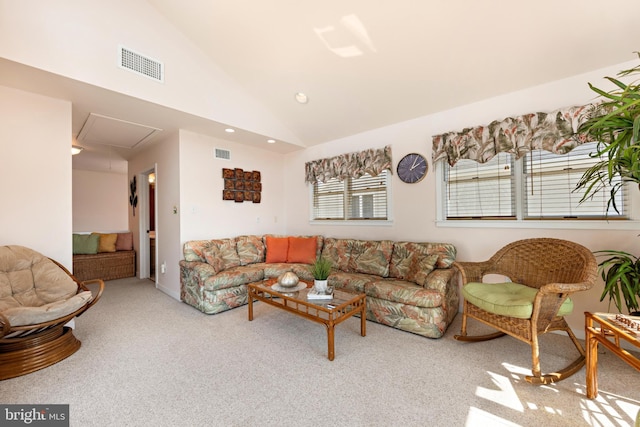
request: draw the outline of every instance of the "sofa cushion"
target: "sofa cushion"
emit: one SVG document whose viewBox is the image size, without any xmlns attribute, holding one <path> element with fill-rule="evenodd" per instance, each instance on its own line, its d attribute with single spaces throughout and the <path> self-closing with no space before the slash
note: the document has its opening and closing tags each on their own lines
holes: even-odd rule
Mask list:
<svg viewBox="0 0 640 427">
<path fill-rule="evenodd" d="M 375 275 L 386 278 L 389 274 L 389 264 L 393 249 L 393 242 L 388 240 L 379 241 L 365 240 L 349 240 L 348 271 Z"/>
<path fill-rule="evenodd" d="M 365 286 L 372 281 L 379 279 L 379 276 L 370 275 L 361 273 L 351 273 L 333 270 L 328 279 L 328 284 L 337 289 L 342 289 L 355 292 L 364 292 Z"/>
<path fill-rule="evenodd" d="M 443 302 L 443 293 L 432 289 L 426 289 L 411 282 L 402 280 L 392 279 L 385 279 L 371 282 L 365 286 L 365 292 L 367 296 L 373 297 L 389 301 L 420 307 L 432 308 L 441 306 Z"/>
<path fill-rule="evenodd" d="M 211 265 L 219 272 L 240 265 L 240 259 L 236 250 L 236 245 L 234 240 L 230 239 L 223 239 L 219 240 L 212 240 L 210 246 L 202 251 L 207 263 Z"/>
<path fill-rule="evenodd" d="M 286 272 L 293 272 L 298 276 L 300 280 L 311 282 L 314 280 L 308 264 L 296 263 L 259 263 L 254 265 L 261 267 L 264 272 L 264 279 L 277 277 Z"/>
<path fill-rule="evenodd" d="M 73 234 L 73 241 L 72 245 L 73 249 L 73 254 L 94 254 L 98 253 L 99 239 L 99 235 L 89 234 Z"/>
<path fill-rule="evenodd" d="M 428 248 L 420 244 L 408 243 L 404 243 L 394 247 L 390 265 L 390 277 L 410 281 L 415 283 L 421 286 L 425 285 L 427 276 L 433 271 L 440 255 L 433 253 L 430 254 Z"/>
<path fill-rule="evenodd" d="M 330 260 L 334 268 L 343 271 L 349 271 L 349 239 L 324 238 L 324 246 L 322 252 L 322 256 Z"/>
<path fill-rule="evenodd" d="M 290 236 L 288 244 L 287 261 L 289 263 L 298 263 L 311 264 L 316 260 L 317 246 L 317 237 L 296 237 Z"/>
<path fill-rule="evenodd" d="M 266 263 L 282 263 L 287 262 L 287 258 L 289 243 L 288 237 L 265 236 L 266 252 Z"/>
<path fill-rule="evenodd" d="M 241 266 L 264 261 L 265 257 L 265 246 L 261 236 L 249 235 L 247 236 L 240 236 L 236 238 L 236 247 Z"/>
<path fill-rule="evenodd" d="M 99 236 L 98 253 L 109 252 L 116 252 L 116 247 L 117 233 L 91 233 Z"/>
<path fill-rule="evenodd" d="M 467 300 L 474 305 L 484 310 L 495 314 L 512 317 L 526 319 L 531 317 L 533 310 L 533 303 L 538 289 L 511 282 L 503 283 L 491 283 L 469 282 L 462 289 L 462 293 Z M 568 297 L 561 306 L 558 312 L 558 316 L 564 316 L 570 314 L 573 309 L 573 302 Z"/>
<path fill-rule="evenodd" d="M 127 232 L 123 233 L 117 233 L 116 246 L 116 251 L 126 251 L 133 250 L 133 237 L 132 232 Z"/>
<path fill-rule="evenodd" d="M 406 254 L 417 251 L 424 254 L 437 254 L 438 258 L 435 265 L 436 268 L 447 268 L 451 266 L 455 260 L 456 254 L 456 249 L 454 245 L 446 243 L 414 242 L 394 242 L 394 254 L 392 255 L 390 277 L 395 277 L 393 271 L 394 257 L 398 256 L 402 258 L 406 257 Z M 400 260 L 395 260 L 396 265 Z"/>
<path fill-rule="evenodd" d="M 211 240 L 192 240 L 184 243 L 183 250 L 184 260 L 188 261 L 207 262 L 203 253 L 203 251 L 211 246 L 213 241 Z"/>
<path fill-rule="evenodd" d="M 204 290 L 214 290 L 230 288 L 261 280 L 263 279 L 263 274 L 262 270 L 258 269 L 251 265 L 249 266 L 240 266 L 227 269 L 207 278 L 204 282 Z"/>
</svg>

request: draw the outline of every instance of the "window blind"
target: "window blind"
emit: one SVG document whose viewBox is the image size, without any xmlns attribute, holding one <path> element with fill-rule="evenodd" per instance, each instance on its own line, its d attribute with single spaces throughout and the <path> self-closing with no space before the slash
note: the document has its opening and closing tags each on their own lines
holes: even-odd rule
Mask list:
<svg viewBox="0 0 640 427">
<path fill-rule="evenodd" d="M 588 154 L 594 150 L 595 143 L 590 143 L 575 148 L 567 154 L 559 155 L 540 150 L 533 151 L 525 156 L 523 163 L 524 180 L 523 181 L 525 197 L 524 218 L 529 219 L 577 219 L 581 218 L 590 219 L 600 219 L 625 216 L 618 213 L 611 206 L 607 213 L 607 202 L 609 198 L 609 191 L 605 190 L 596 193 L 590 198 L 579 204 L 583 193 L 574 189 L 585 171 L 597 161 Z M 621 213 L 625 211 L 626 201 L 626 189 L 617 193 L 616 204 Z"/>
<path fill-rule="evenodd" d="M 460 160 L 452 167 L 448 167 L 445 172 L 446 190 L 446 219 L 469 219 L 473 218 L 484 219 L 496 218 L 505 219 L 515 219 L 516 212 L 515 201 L 514 168 L 513 154 L 505 153 L 499 153 L 486 163 L 481 163 L 471 160 Z"/>
<path fill-rule="evenodd" d="M 313 186 L 313 220 L 387 220 L 387 179 L 388 169 L 373 177 L 367 174 L 359 178 L 350 178 L 340 181 L 336 178 L 329 179 L 325 183 L 318 181 Z"/>
</svg>

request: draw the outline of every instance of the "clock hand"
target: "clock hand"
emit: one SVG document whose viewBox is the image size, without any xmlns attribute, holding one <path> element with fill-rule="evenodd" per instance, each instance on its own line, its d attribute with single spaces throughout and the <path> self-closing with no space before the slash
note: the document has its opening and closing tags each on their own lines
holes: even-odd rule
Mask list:
<svg viewBox="0 0 640 427">
<path fill-rule="evenodd" d="M 414 163 L 410 169 L 411 170 L 412 170 L 418 166 L 422 163 L 423 163 L 421 159 L 420 161 L 417 165 L 414 160 Z M 417 159 L 416 160 L 417 162 Z"/>
</svg>

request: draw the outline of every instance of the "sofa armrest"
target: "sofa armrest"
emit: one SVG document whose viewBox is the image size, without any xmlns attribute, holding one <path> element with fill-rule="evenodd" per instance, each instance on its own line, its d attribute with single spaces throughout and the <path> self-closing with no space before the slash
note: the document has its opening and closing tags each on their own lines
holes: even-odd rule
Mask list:
<svg viewBox="0 0 640 427">
<path fill-rule="evenodd" d="M 190 275 L 200 282 L 204 282 L 208 278 L 218 273 L 218 271 L 210 264 L 198 261 L 190 261 L 180 260 L 179 264 L 181 269 L 184 269 L 190 271 Z"/>
<path fill-rule="evenodd" d="M 447 294 L 448 288 L 454 285 L 453 279 L 456 274 L 457 270 L 454 268 L 435 268 L 427 277 L 423 288 L 437 290 L 443 293 L 443 294 Z"/>
</svg>

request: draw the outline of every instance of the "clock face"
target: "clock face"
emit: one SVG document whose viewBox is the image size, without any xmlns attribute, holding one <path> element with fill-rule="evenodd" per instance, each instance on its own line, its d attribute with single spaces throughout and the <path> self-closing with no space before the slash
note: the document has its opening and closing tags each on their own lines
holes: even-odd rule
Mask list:
<svg viewBox="0 0 640 427">
<path fill-rule="evenodd" d="M 398 176 L 403 182 L 410 183 L 416 183 L 422 180 L 426 175 L 428 168 L 427 159 L 423 156 L 416 153 L 410 153 L 403 157 L 399 162 L 397 166 L 397 172 Z"/>
</svg>

